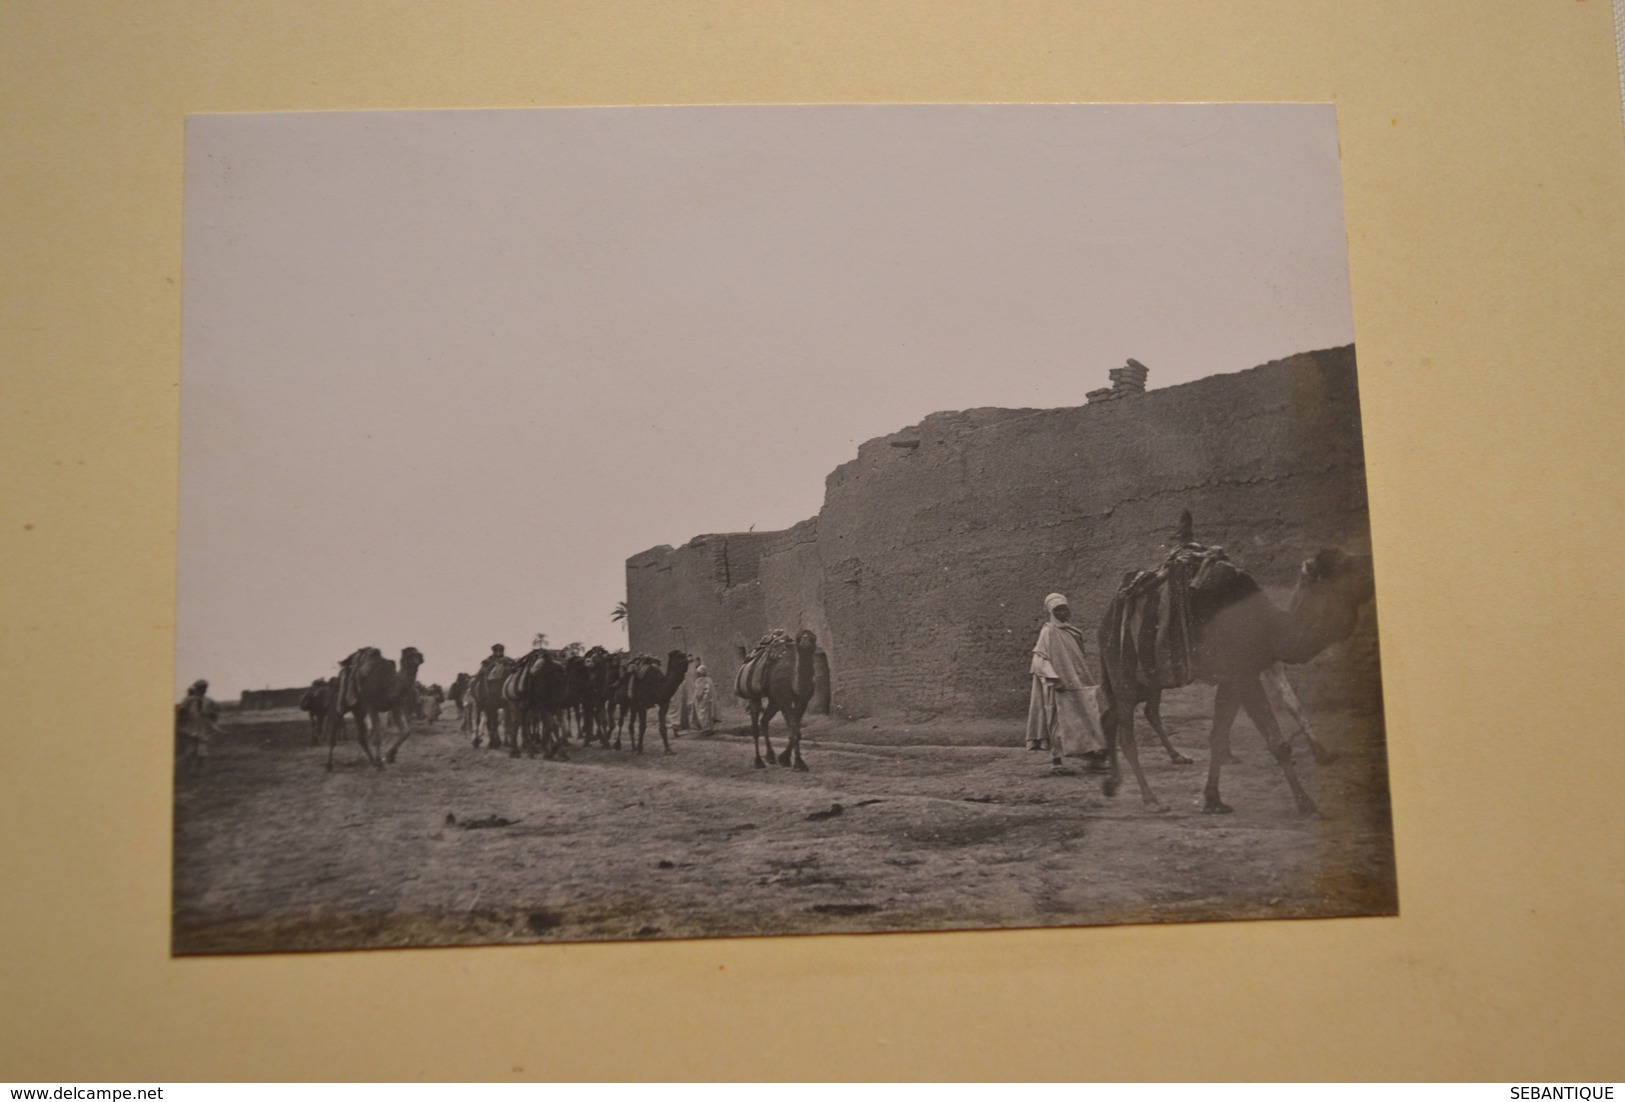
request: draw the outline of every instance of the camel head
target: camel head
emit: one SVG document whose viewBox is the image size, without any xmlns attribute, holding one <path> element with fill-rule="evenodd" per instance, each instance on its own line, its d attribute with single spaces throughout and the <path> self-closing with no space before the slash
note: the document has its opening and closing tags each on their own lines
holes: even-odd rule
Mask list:
<svg viewBox="0 0 1625 1102">
<path fill-rule="evenodd" d="M 414 647 L 409 646 L 404 648 L 401 653 L 400 666 L 402 670 L 415 670 L 421 666 L 425 660 L 421 652 Z"/>
<path fill-rule="evenodd" d="M 795 636 L 795 645 L 798 653 L 811 655 L 816 653 L 817 647 L 817 635 L 809 629 L 803 629 Z"/>
<path fill-rule="evenodd" d="M 1334 548 L 1320 551 L 1303 561 L 1288 607 L 1291 630 L 1283 648 L 1286 661 L 1304 661 L 1333 644 L 1349 637 L 1355 629 L 1360 609 L 1374 598 L 1374 577 L 1371 556 L 1354 556 Z"/>
<path fill-rule="evenodd" d="M 689 663 L 689 657 L 685 651 L 673 649 L 668 655 L 666 665 L 667 676 L 680 681 L 686 673 Z"/>
</svg>

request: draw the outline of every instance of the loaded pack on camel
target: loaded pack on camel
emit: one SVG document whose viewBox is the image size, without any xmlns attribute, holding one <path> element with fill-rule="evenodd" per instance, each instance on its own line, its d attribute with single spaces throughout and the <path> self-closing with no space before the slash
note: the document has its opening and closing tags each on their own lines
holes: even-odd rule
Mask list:
<svg viewBox="0 0 1625 1102">
<path fill-rule="evenodd" d="M 1281 767 L 1300 811 L 1308 815 L 1317 809 L 1293 770 L 1289 743 L 1283 739 L 1260 679 L 1280 663 L 1303 663 L 1353 632 L 1360 607 L 1374 596 L 1370 560 L 1329 548 L 1304 561 L 1287 609 L 1276 608 L 1253 577 L 1229 560 L 1223 549 L 1194 542 L 1190 512 L 1185 511 L 1175 535 L 1174 549 L 1156 569 L 1127 573 L 1100 624 L 1102 723 L 1111 761 L 1104 792 L 1113 796 L 1120 785 L 1119 750 L 1128 758 L 1147 807 L 1163 808 L 1146 782 L 1133 735 L 1133 712 L 1141 703 L 1173 761 L 1189 761 L 1176 753 L 1161 726 L 1157 708 L 1161 692 L 1200 680 L 1217 685 L 1204 812 L 1230 812 L 1219 796 L 1220 769 L 1229 758 L 1229 732 L 1238 710 L 1245 709 Z M 1330 761 L 1330 756 L 1309 736 L 1317 761 Z"/>
<path fill-rule="evenodd" d="M 736 695 L 743 697 L 765 695 L 767 687 L 767 676 L 772 664 L 780 660 L 792 645 L 792 639 L 784 629 L 773 629 L 758 642 L 746 658 L 736 677 Z"/>
</svg>

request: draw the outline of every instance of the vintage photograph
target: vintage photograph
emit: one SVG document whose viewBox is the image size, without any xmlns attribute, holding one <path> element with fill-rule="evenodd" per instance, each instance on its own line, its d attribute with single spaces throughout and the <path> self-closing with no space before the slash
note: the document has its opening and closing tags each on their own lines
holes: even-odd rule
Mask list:
<svg viewBox="0 0 1625 1102">
<path fill-rule="evenodd" d="M 1396 915 L 1398 908 L 1366 483 L 1335 109 L 1319 104 L 1076 105 L 643 107 L 190 116 L 187 121 L 174 802 L 173 953 L 185 954 Z"/>
</svg>

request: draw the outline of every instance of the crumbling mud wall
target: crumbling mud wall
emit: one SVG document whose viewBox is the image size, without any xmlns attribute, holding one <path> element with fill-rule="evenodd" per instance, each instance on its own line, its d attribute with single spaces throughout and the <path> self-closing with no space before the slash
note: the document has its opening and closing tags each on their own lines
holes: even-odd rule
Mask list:
<svg viewBox="0 0 1625 1102">
<path fill-rule="evenodd" d="M 263 710 L 267 709 L 296 707 L 309 689 L 309 686 L 260 690 L 242 690 L 239 707 L 245 710 Z"/>
<path fill-rule="evenodd" d="M 659 653 L 679 644 L 702 655 L 721 687 L 730 687 L 740 652 L 770 627 L 812 627 L 830 664 L 834 711 L 844 714 L 1014 716 L 1026 708 L 1029 649 L 1042 619 L 1045 593 L 1063 591 L 1089 637 L 1124 572 L 1159 563 L 1181 508 L 1193 511 L 1199 541 L 1222 545 L 1266 586 L 1284 593 L 1304 556 L 1323 545 L 1369 553 L 1367 506 L 1353 347 L 1292 356 L 1248 371 L 1078 407 L 1042 410 L 985 409 L 941 414 L 860 447 L 857 457 L 829 474 L 820 515 L 785 532 L 700 537 L 679 549 L 657 548 L 628 560 L 627 583 L 633 647 Z M 1343 645 L 1375 670 L 1374 631 L 1368 641 Z"/>
</svg>

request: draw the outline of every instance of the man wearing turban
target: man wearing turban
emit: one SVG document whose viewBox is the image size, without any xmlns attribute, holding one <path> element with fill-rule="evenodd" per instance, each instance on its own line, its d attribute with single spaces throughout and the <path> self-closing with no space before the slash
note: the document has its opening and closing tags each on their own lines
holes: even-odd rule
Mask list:
<svg viewBox="0 0 1625 1102">
<path fill-rule="evenodd" d="M 1086 663 L 1083 633 L 1070 622 L 1070 610 L 1065 595 L 1051 592 L 1044 600 L 1048 617 L 1033 649 L 1031 667 L 1032 684 L 1025 742 L 1029 750 L 1050 749 L 1054 767 L 1064 768 L 1064 755 L 1086 756 L 1097 762 L 1104 756 L 1105 744 L 1093 706 L 1096 683 Z"/>
</svg>

